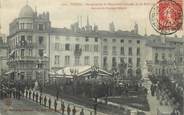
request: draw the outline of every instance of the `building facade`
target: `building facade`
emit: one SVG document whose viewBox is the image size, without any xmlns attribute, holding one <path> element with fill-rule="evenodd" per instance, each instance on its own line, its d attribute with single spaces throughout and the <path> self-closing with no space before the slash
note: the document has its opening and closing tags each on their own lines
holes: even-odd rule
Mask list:
<svg viewBox="0 0 184 115">
<path fill-rule="evenodd" d="M 35 12 L 28 4 L 21 9 L 18 18 L 14 19 L 10 24 L 9 36 L 8 36 L 7 40 L 9 48 L 8 54 L 8 64 L 11 74 L 10 76 L 15 77 L 19 79 L 27 79 L 25 80 L 34 79 L 41 79 L 44 81 L 46 80 L 48 75 L 48 71 L 52 69 L 61 69 L 65 67 L 74 66 L 79 66 L 92 65 L 98 66 L 103 69 L 111 72 L 116 71 L 123 71 L 121 76 L 137 76 L 139 72 L 139 74 L 143 74 L 143 76 L 147 76 L 148 74 L 161 75 L 166 74 L 168 75 L 174 71 L 174 67 L 178 67 L 177 71 L 183 72 L 183 61 L 184 56 L 183 39 L 175 37 L 171 38 L 167 37 L 166 38 L 159 36 L 146 36 L 148 35 L 143 36 L 139 35 L 138 32 L 139 28 L 136 22 L 132 31 L 126 31 L 116 30 L 114 22 L 109 23 L 109 30 L 99 30 L 97 25 L 91 25 L 88 16 L 86 19 L 86 25 L 82 25 L 82 17 L 78 18 L 77 22 L 71 24 L 71 29 L 65 28 L 57 28 L 51 27 L 51 24 L 48 11 L 38 15 L 36 10 Z"/>
<path fill-rule="evenodd" d="M 88 17 L 87 19 L 87 25 L 83 27 L 79 27 L 80 24 L 77 22 L 73 24 L 72 23 L 71 29 L 63 28 L 52 28 L 51 35 L 51 60 L 50 64 L 52 68 L 62 68 L 68 66 L 76 66 L 81 65 L 79 66 L 90 65 L 96 65 L 105 70 L 112 71 L 113 67 L 117 69 L 119 64 L 124 63 L 128 64 L 127 65 L 125 75 L 131 69 L 133 73 L 133 75 L 136 75 L 136 71 L 139 67 L 140 70 L 144 60 L 144 55 L 143 51 L 145 44 L 145 40 L 144 36 L 140 36 L 137 32 L 138 26 L 134 26 L 136 27 L 130 32 L 126 31 L 116 31 L 114 30 L 115 28 L 113 23 L 110 23 L 109 31 L 105 31 L 99 30 L 98 31 L 97 26 L 92 27 L 89 23 Z"/>
<path fill-rule="evenodd" d="M 6 35 L 1 33 L 0 31 L 0 76 L 1 76 L 7 72 L 8 71 L 7 60 L 7 56 L 8 52 L 6 51 L 8 51 L 8 47 L 6 41 Z"/>
<path fill-rule="evenodd" d="M 9 47 L 9 56 L 8 65 L 11 72 L 11 75 L 12 79 L 33 80 L 38 80 L 43 79 L 41 80 L 46 80 L 48 75 L 48 66 L 49 38 L 50 24 L 49 13 L 37 14 L 37 11 L 33 11 L 33 10 L 29 5 L 25 5 L 21 10 L 18 17 L 11 22 L 9 26 L 9 35 L 7 39 L 7 40 Z"/>
<path fill-rule="evenodd" d="M 184 42 L 183 38 L 171 37 L 157 36 L 151 35 L 153 36 L 149 36 L 146 43 L 146 47 L 145 52 L 147 52 L 147 54 L 145 56 L 146 66 L 147 76 L 151 75 L 154 76 L 174 76 L 177 74 L 183 74 L 184 69 L 183 66 L 184 65 L 183 58 L 184 58 L 183 53 L 184 55 L 183 49 L 183 45 L 182 45 Z"/>
</svg>

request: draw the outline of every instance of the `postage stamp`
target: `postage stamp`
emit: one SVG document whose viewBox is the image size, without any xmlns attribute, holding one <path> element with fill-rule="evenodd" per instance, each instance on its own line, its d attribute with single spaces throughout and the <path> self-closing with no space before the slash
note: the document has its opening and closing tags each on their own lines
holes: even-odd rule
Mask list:
<svg viewBox="0 0 184 115">
<path fill-rule="evenodd" d="M 178 31 L 178 30 L 182 28 L 183 19 L 182 2 L 179 2 L 171 0 L 161 0 L 155 4 L 150 11 L 149 17 L 150 21 L 151 24 L 154 29 L 161 34 L 165 35 L 169 35 L 174 33 Z"/>
</svg>

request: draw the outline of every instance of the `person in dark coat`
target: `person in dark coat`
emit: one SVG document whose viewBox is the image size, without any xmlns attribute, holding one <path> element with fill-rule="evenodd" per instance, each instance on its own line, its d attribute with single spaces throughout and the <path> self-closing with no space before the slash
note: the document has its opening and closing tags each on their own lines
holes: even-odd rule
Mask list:
<svg viewBox="0 0 184 115">
<path fill-rule="evenodd" d="M 62 115 L 64 115 L 65 107 L 64 102 L 61 102 L 61 107 Z"/>
<path fill-rule="evenodd" d="M 16 98 L 16 90 L 14 90 L 13 93 L 13 97 Z"/>
<path fill-rule="evenodd" d="M 18 99 L 20 100 L 21 95 L 21 91 L 19 89 L 18 94 Z"/>
<path fill-rule="evenodd" d="M 12 89 L 10 89 L 10 99 L 12 96 Z"/>
<path fill-rule="evenodd" d="M 54 109 L 56 112 L 57 108 L 57 99 L 55 99 L 54 104 Z"/>
<path fill-rule="evenodd" d="M 72 112 L 73 114 L 71 115 L 76 115 L 76 112 L 75 105 L 72 110 Z"/>
<path fill-rule="evenodd" d="M 33 92 L 33 102 L 35 97 L 35 92 Z"/>
<path fill-rule="evenodd" d="M 40 99 L 39 100 L 41 106 L 42 103 L 42 95 L 40 95 Z"/>
<path fill-rule="evenodd" d="M 36 94 L 36 102 L 38 102 L 38 91 Z"/>
<path fill-rule="evenodd" d="M 44 98 L 44 106 L 46 106 L 47 100 L 46 95 Z"/>
<path fill-rule="evenodd" d="M 28 91 L 26 89 L 26 99 L 28 96 Z"/>
<path fill-rule="evenodd" d="M 80 115 L 84 115 L 84 111 L 82 107 L 80 114 Z"/>
<path fill-rule="evenodd" d="M 29 90 L 29 99 L 31 99 L 31 90 Z"/>
<path fill-rule="evenodd" d="M 150 90 L 151 90 L 151 95 L 154 96 L 154 87 L 152 83 Z"/>
<path fill-rule="evenodd" d="M 71 109 L 70 110 L 70 105 L 68 105 L 67 108 L 67 115 L 70 115 Z"/>
<path fill-rule="evenodd" d="M 56 94 L 56 98 L 58 101 L 59 95 L 59 91 L 57 91 Z"/>
<path fill-rule="evenodd" d="M 50 97 L 48 101 L 49 103 L 49 109 L 51 109 L 51 99 Z"/>
</svg>

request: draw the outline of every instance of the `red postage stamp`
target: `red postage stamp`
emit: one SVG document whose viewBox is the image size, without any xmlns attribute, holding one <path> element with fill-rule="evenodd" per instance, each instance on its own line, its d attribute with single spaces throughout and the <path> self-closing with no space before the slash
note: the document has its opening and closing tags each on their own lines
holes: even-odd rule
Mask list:
<svg viewBox="0 0 184 115">
<path fill-rule="evenodd" d="M 182 28 L 183 18 L 182 4 L 182 0 L 160 0 L 158 3 L 153 6 L 150 12 L 150 21 L 152 26 L 155 30 L 161 34 L 167 35 L 175 33 L 177 31 Z"/>
</svg>

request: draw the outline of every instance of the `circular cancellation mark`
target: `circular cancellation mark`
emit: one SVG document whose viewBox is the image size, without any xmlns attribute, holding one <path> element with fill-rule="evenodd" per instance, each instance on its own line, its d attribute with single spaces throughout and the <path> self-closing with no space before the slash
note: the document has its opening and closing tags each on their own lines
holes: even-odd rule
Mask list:
<svg viewBox="0 0 184 115">
<path fill-rule="evenodd" d="M 178 3 L 172 0 L 161 0 L 155 4 L 151 9 L 150 11 L 149 18 L 151 24 L 155 31 L 163 35 L 168 35 L 172 34 L 176 32 L 180 29 L 181 29 L 183 22 L 183 18 L 182 3 L 181 5 Z"/>
</svg>

